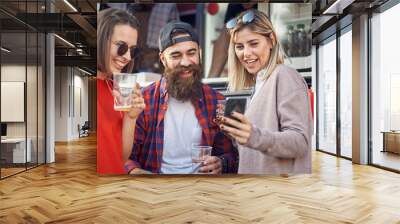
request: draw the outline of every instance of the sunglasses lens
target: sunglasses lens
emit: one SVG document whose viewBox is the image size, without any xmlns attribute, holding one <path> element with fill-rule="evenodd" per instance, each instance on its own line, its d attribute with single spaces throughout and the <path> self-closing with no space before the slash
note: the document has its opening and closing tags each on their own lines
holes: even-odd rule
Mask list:
<svg viewBox="0 0 400 224">
<path fill-rule="evenodd" d="M 253 11 L 249 11 L 249 12 L 244 15 L 243 14 L 242 20 L 244 24 L 246 24 L 252 22 L 254 19 L 254 13 Z"/>
<path fill-rule="evenodd" d="M 132 59 L 137 57 L 139 53 L 139 49 L 135 47 L 131 47 L 130 49 L 126 43 L 122 43 L 118 45 L 118 47 L 117 54 L 120 56 L 124 56 L 129 49 L 130 55 Z"/>
<path fill-rule="evenodd" d="M 231 29 L 236 26 L 237 22 L 236 18 L 229 20 L 226 24 L 226 28 L 229 29 Z"/>
<path fill-rule="evenodd" d="M 253 11 L 250 11 L 243 15 L 243 18 L 242 16 L 241 21 L 243 24 L 247 24 L 253 21 L 255 17 Z M 229 29 L 230 29 L 234 28 L 237 24 L 238 19 L 236 18 L 229 20 L 226 24 L 226 28 Z"/>
<path fill-rule="evenodd" d="M 117 53 L 119 56 L 123 56 L 128 50 L 128 45 L 125 43 L 121 43 L 118 47 Z"/>
</svg>

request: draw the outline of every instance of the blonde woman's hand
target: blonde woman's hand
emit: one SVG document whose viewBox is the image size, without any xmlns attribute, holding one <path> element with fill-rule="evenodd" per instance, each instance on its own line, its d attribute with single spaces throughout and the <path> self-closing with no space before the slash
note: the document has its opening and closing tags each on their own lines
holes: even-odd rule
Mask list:
<svg viewBox="0 0 400 224">
<path fill-rule="evenodd" d="M 133 92 L 131 95 L 131 100 L 132 106 L 130 110 L 126 112 L 126 116 L 127 115 L 132 119 L 136 119 L 139 115 L 145 108 L 146 106 L 144 102 L 144 98 L 143 97 L 140 88 L 140 86 L 137 82 L 135 87 L 134 85 Z"/>
<path fill-rule="evenodd" d="M 225 117 L 221 117 L 221 124 L 219 125 L 220 129 L 230 136 L 231 137 L 238 143 L 242 145 L 247 144 L 249 140 L 252 129 L 252 125 L 248 118 L 246 117 L 242 114 L 237 112 L 233 112 L 231 116 L 237 119 L 237 120 L 231 118 Z"/>
<path fill-rule="evenodd" d="M 128 173 L 131 175 L 140 174 L 154 174 L 151 172 L 140 168 L 136 168 L 132 170 Z"/>
</svg>

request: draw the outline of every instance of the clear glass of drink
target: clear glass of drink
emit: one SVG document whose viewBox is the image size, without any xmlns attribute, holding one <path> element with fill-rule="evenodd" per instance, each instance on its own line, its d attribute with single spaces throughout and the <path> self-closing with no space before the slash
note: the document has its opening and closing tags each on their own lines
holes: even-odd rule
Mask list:
<svg viewBox="0 0 400 224">
<path fill-rule="evenodd" d="M 212 146 L 208 146 L 196 144 L 192 144 L 192 148 L 191 152 L 192 160 L 193 173 L 200 173 L 199 170 L 203 163 L 207 157 L 211 156 L 212 148 Z"/>
<path fill-rule="evenodd" d="M 136 82 L 137 75 L 132 73 L 114 73 L 113 76 L 113 86 L 114 106 L 114 110 L 119 111 L 129 111 L 132 106 L 131 97 L 131 95 L 133 92 Z"/>
</svg>

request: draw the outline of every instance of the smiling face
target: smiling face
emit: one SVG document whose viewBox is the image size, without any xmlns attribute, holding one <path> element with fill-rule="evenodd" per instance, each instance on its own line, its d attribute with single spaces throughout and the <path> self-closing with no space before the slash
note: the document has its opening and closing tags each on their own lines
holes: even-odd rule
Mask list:
<svg viewBox="0 0 400 224">
<path fill-rule="evenodd" d="M 130 53 L 130 49 L 136 47 L 137 43 L 137 39 L 138 35 L 137 30 L 128 25 L 115 25 L 111 39 L 110 47 L 109 68 L 112 73 L 117 73 L 121 71 L 132 59 Z M 129 48 L 122 56 L 118 55 L 118 48 L 125 43 Z"/>
<path fill-rule="evenodd" d="M 236 33 L 233 43 L 234 43 L 234 47 L 235 53 L 240 62 L 244 67 L 250 74 L 256 74 L 262 69 L 266 67 L 269 60 L 272 47 L 273 39 L 274 39 L 273 34 L 268 38 L 260 34 L 256 33 L 252 31 L 246 27 Z"/>
<path fill-rule="evenodd" d="M 199 47 L 197 43 L 193 41 L 183 41 L 185 42 L 180 42 L 173 45 L 167 48 L 160 54 L 160 58 L 165 67 L 166 68 L 172 70 L 180 69 L 182 71 L 177 74 L 180 78 L 187 78 L 193 76 L 193 72 L 189 67 L 199 65 L 200 59 Z M 188 35 L 183 34 L 175 37 L 176 38 L 183 37 Z"/>
<path fill-rule="evenodd" d="M 179 42 L 167 48 L 160 54 L 160 58 L 165 68 L 165 76 L 168 84 L 167 86 L 169 94 L 177 99 L 182 101 L 193 100 L 201 97 L 202 88 L 201 77 L 200 52 L 198 44 L 193 41 L 185 41 L 183 42 Z M 185 34 L 180 34 L 173 38 L 177 38 L 189 35 Z"/>
</svg>

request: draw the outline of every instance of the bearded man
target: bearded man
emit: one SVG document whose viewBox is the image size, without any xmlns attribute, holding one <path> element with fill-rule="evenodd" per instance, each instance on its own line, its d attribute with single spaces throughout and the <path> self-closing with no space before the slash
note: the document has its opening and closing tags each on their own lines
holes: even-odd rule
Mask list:
<svg viewBox="0 0 400 224">
<path fill-rule="evenodd" d="M 231 140 L 222 133 L 215 122 L 217 105 L 218 100 L 225 99 L 222 95 L 201 82 L 202 77 L 201 64 L 201 52 L 197 35 L 189 24 L 175 21 L 167 24 L 160 32 L 159 43 L 160 59 L 165 68 L 164 75 L 162 79 L 143 90 L 141 99 L 146 106 L 136 119 L 133 148 L 129 159 L 125 164 L 125 170 L 130 174 L 145 174 L 154 173 L 177 174 L 187 174 L 197 172 L 215 174 L 237 172 L 238 156 L 237 150 L 233 146 Z M 206 156 L 204 160 L 199 167 L 193 166 L 191 153 L 193 145 L 213 146 L 211 156 Z"/>
</svg>

